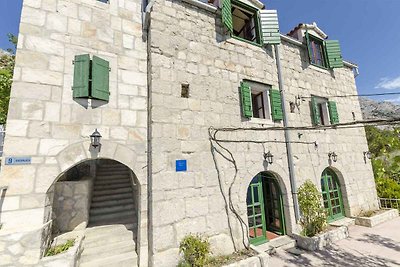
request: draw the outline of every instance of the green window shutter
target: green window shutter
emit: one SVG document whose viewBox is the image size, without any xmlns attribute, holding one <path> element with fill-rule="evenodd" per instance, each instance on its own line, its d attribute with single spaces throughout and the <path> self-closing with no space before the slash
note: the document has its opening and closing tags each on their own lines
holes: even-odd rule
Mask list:
<svg viewBox="0 0 400 267">
<path fill-rule="evenodd" d="M 324 40 L 324 45 L 326 52 L 327 59 L 329 68 L 339 68 L 344 67 L 344 65 L 339 41 L 335 40 L 326 40 L 325 42 Z"/>
<path fill-rule="evenodd" d="M 312 116 L 312 120 L 314 125 L 320 125 L 321 123 L 320 113 L 318 108 L 318 104 L 316 98 L 314 97 L 311 98 Z"/>
<path fill-rule="evenodd" d="M 222 21 L 225 26 L 228 30 L 228 31 L 232 33 L 233 32 L 233 28 L 232 11 L 231 0 L 222 0 Z"/>
<path fill-rule="evenodd" d="M 308 32 L 309 31 L 306 31 L 305 35 L 307 46 L 307 47 L 309 58 L 310 64 L 312 61 L 312 51 L 311 47 L 310 36 Z"/>
<path fill-rule="evenodd" d="M 263 43 L 266 44 L 280 44 L 281 40 L 279 28 L 279 24 L 278 15 L 276 10 L 261 10 L 260 13 L 260 20 L 262 35 Z"/>
<path fill-rule="evenodd" d="M 331 124 L 338 124 L 339 122 L 339 117 L 338 115 L 336 102 L 332 101 L 328 101 L 328 107 L 329 111 L 330 119 Z"/>
<path fill-rule="evenodd" d="M 90 57 L 87 53 L 83 55 L 79 55 L 75 56 L 74 63 L 74 73 L 72 91 L 73 89 L 73 98 L 85 98 L 89 97 L 89 89 L 90 61 Z"/>
<path fill-rule="evenodd" d="M 109 62 L 100 58 L 96 56 L 93 56 L 92 65 L 92 71 L 91 96 L 92 98 L 107 101 L 109 100 Z"/>
<path fill-rule="evenodd" d="M 244 117 L 248 118 L 252 117 L 253 113 L 252 111 L 251 94 L 251 90 L 250 86 L 246 83 L 245 82 L 241 82 L 240 91 L 241 95 L 241 99 L 242 111 Z"/>
<path fill-rule="evenodd" d="M 271 89 L 270 90 L 270 95 L 271 111 L 272 119 L 275 121 L 279 121 L 283 119 L 282 102 L 280 91 L 277 89 L 273 88 Z"/>
</svg>

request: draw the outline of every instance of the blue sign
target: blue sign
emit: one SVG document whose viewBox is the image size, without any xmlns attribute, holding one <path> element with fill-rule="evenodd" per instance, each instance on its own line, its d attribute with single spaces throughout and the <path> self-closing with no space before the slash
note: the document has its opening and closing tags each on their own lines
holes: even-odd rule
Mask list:
<svg viewBox="0 0 400 267">
<path fill-rule="evenodd" d="M 31 164 L 31 157 L 6 157 L 5 164 L 6 165 L 27 165 Z"/>
<path fill-rule="evenodd" d="M 176 160 L 176 172 L 183 172 L 187 171 L 187 160 Z"/>
</svg>

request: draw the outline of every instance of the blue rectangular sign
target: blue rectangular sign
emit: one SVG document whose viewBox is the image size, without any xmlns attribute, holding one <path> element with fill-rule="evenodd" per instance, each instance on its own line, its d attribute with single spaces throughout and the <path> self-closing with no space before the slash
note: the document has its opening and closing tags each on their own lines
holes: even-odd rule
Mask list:
<svg viewBox="0 0 400 267">
<path fill-rule="evenodd" d="M 31 157 L 6 157 L 5 161 L 5 165 L 27 165 L 31 164 Z"/>
<path fill-rule="evenodd" d="M 176 160 L 176 172 L 183 172 L 187 171 L 187 161 L 185 160 Z"/>
</svg>

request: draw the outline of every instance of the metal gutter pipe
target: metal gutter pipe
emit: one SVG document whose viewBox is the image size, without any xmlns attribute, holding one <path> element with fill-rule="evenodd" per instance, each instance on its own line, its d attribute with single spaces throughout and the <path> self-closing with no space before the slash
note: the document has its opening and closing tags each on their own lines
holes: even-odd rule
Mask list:
<svg viewBox="0 0 400 267">
<path fill-rule="evenodd" d="M 289 174 L 290 181 L 295 215 L 296 222 L 298 222 L 300 218 L 300 213 L 298 201 L 296 180 L 295 177 L 293 160 L 292 151 L 290 140 L 289 130 L 285 129 L 288 127 L 288 123 L 286 111 L 286 104 L 284 92 L 284 84 L 282 75 L 280 58 L 279 49 L 279 45 L 274 45 L 275 49 L 275 53 L 276 61 L 278 76 L 279 88 L 282 102 L 283 118 L 283 123 L 285 128 L 284 133 L 285 137 L 287 154 Z"/>
</svg>

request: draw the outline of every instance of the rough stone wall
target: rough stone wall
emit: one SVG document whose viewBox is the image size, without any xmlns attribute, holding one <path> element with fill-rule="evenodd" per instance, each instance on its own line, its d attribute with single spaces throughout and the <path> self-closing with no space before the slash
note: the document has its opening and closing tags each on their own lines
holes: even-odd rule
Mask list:
<svg viewBox="0 0 400 267">
<path fill-rule="evenodd" d="M 149 39 L 151 46 L 150 62 L 151 84 L 152 155 L 153 235 L 153 261 L 155 266 L 174 266 L 178 260 L 178 244 L 186 234 L 197 232 L 209 235 L 215 253 L 229 253 L 235 248 L 242 248 L 247 241 L 247 228 L 238 222 L 237 215 L 247 224 L 246 200 L 247 187 L 254 176 L 262 171 L 270 171 L 277 177 L 283 193 L 286 227 L 289 233 L 298 231 L 294 216 L 285 145 L 283 131 L 248 131 L 218 132 L 218 139 L 270 141 L 263 144 L 247 142 L 233 143 L 229 142 L 211 143 L 215 146 L 216 164 L 213 159 L 208 127 L 254 127 L 283 126 L 270 121 L 259 125 L 242 117 L 239 92 L 240 80 L 247 79 L 278 87 L 277 71 L 274 52 L 271 47 L 263 48 L 225 36 L 219 15 L 180 1 L 157 0 L 152 11 Z M 367 148 L 363 129 L 347 129 L 303 132 L 300 138 L 296 130 L 290 134 L 293 141 L 318 142 L 317 150 L 312 144 L 293 144 L 296 180 L 299 187 L 306 179 L 312 179 L 320 188 L 320 178 L 324 169 L 328 167 L 328 151 L 335 151 L 339 156 L 339 160 L 331 166 L 338 174 L 342 187 L 347 217 L 352 215 L 362 207 L 376 207 L 376 193 L 370 164 L 363 161 L 363 153 Z M 298 95 L 309 96 L 313 94 L 324 96 L 354 94 L 356 90 L 353 74 L 350 68 L 338 69 L 332 72 L 312 67 L 307 63 L 306 49 L 283 41 L 280 49 L 287 105 Z M 357 98 L 336 99 L 341 123 L 351 121 L 353 111 L 357 119 L 362 119 Z M 311 126 L 310 106 L 307 100 L 301 103 L 299 110 L 289 115 L 289 125 L 294 126 Z M 175 172 L 176 159 L 186 159 L 188 163 L 188 172 Z M 274 164 L 267 166 L 263 161 L 263 153 L 268 151 L 274 155 Z M 181 83 L 189 84 L 190 98 L 181 98 Z M 233 160 L 239 171 L 235 174 Z"/>
<path fill-rule="evenodd" d="M 89 177 L 83 177 L 81 181 L 60 181 L 55 183 L 55 189 L 54 202 L 52 206 L 53 210 L 53 220 L 56 227 L 56 231 L 64 232 L 71 231 L 84 222 L 83 228 L 89 223 L 89 214 L 93 184 L 93 178 Z"/>
<path fill-rule="evenodd" d="M 95 0 L 25 0 L 23 5 L 14 79 L 12 88 L 4 151 L 4 156 L 32 156 L 32 165 L 10 166 L 3 166 L 0 177 L 0 186 L 7 185 L 8 189 L 1 211 L 1 219 L 4 229 L 14 228 L 17 232 L 24 228 L 39 227 L 50 218 L 51 207 L 45 207 L 53 201 L 46 198 L 46 193 L 60 174 L 84 160 L 96 158 L 108 158 L 120 161 L 133 170 L 139 181 L 142 195 L 140 198 L 142 210 L 140 226 L 142 233 L 143 241 L 140 245 L 147 246 L 147 168 L 146 142 L 147 138 L 147 64 L 146 43 L 142 40 L 141 9 L 141 0 L 113 0 L 108 4 Z M 74 55 L 86 53 L 104 58 L 110 62 L 110 103 L 96 107 L 85 107 L 82 102 L 77 102 L 72 99 L 73 68 Z M 89 137 L 96 127 L 102 135 L 102 151 L 98 154 L 89 152 Z M 147 248 L 137 248 L 147 253 Z"/>
</svg>

